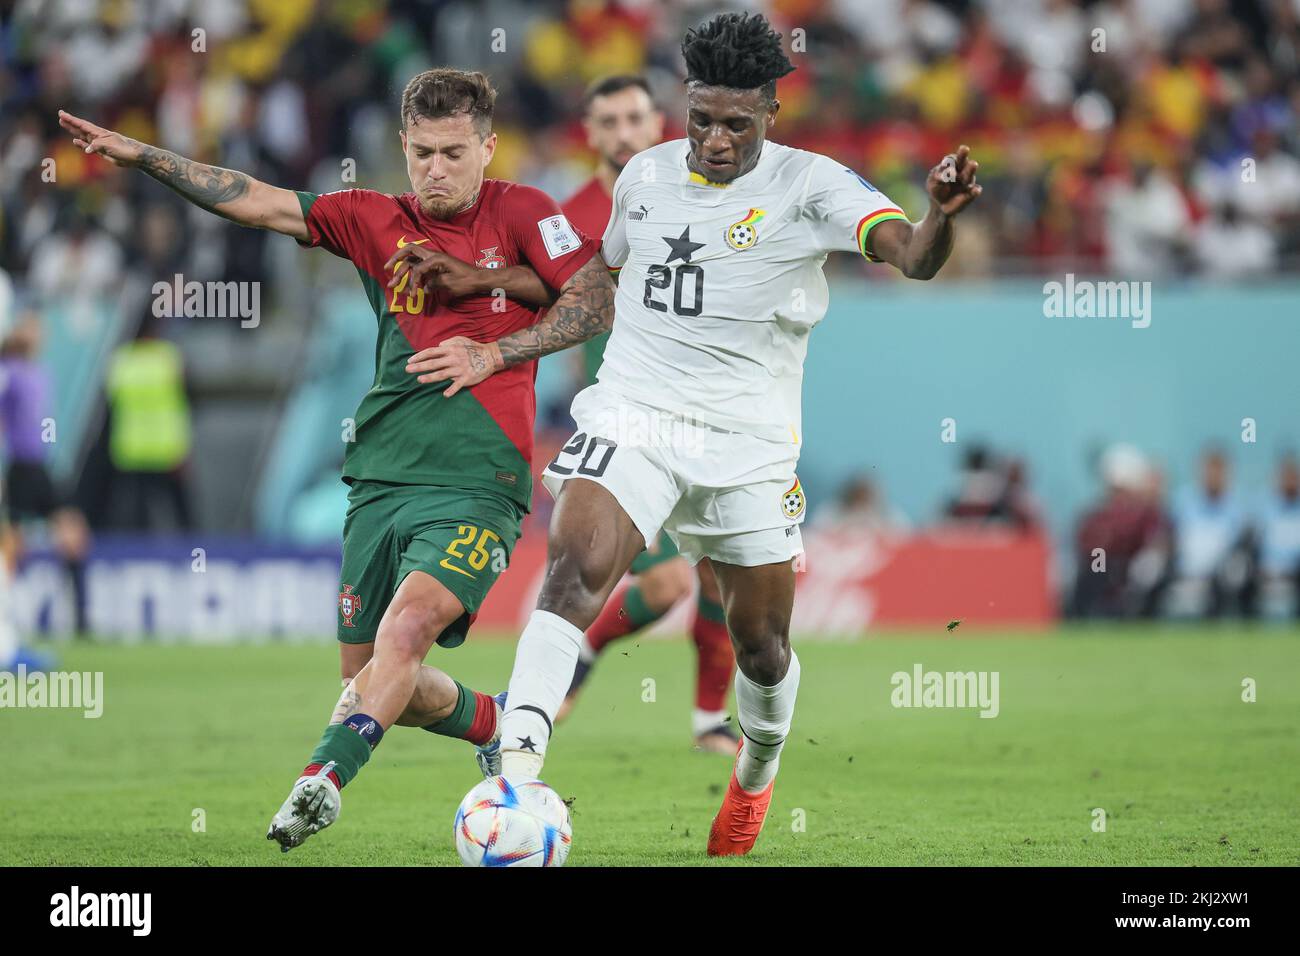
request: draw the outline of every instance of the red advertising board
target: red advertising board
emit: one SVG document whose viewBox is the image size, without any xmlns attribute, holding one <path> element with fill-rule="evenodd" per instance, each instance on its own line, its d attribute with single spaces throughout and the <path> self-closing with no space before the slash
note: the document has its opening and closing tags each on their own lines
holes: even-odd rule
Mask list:
<svg viewBox="0 0 1300 956">
<path fill-rule="evenodd" d="M 792 633 L 850 638 L 882 629 L 917 629 L 942 632 L 949 622 L 957 619 L 965 630 L 996 628 L 1031 629 L 1050 626 L 1058 617 L 1050 580 L 1050 546 L 1042 536 L 994 530 L 943 530 L 890 538 L 864 534 L 808 531 L 804 536 L 805 555 L 796 560 L 797 586 Z M 545 541 L 539 537 L 526 537 L 515 550 L 510 565 L 490 594 L 476 622 L 476 631 L 518 632 L 534 605 L 544 569 Z M 689 610 L 680 606 L 656 629 L 683 631 Z"/>
</svg>

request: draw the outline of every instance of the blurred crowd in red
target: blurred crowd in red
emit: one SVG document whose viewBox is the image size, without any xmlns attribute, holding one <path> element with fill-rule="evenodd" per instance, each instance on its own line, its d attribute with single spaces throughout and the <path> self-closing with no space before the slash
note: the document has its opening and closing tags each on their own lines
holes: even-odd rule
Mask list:
<svg viewBox="0 0 1300 956">
<path fill-rule="evenodd" d="M 759 5 L 784 34 L 797 70 L 779 84 L 782 107 L 774 138 L 831 154 L 866 175 L 915 217 L 924 212 L 923 172 L 961 141 L 973 146 L 985 196 L 964 227 L 949 274 L 1109 272 L 1147 278 L 1187 273 L 1234 277 L 1265 274 L 1294 265 L 1300 233 L 1300 1 L 1276 0 L 777 0 Z M 679 43 L 684 30 L 715 10 L 715 5 L 679 2 L 399 0 L 157 0 L 20 0 L 0 31 L 0 269 L 46 293 L 70 253 L 85 261 L 84 279 L 110 293 L 122 262 L 256 280 L 266 269 L 261 238 L 166 202 L 155 186 L 82 157 L 58 131 L 55 111 L 64 107 L 139 138 L 289 186 L 403 188 L 395 107 L 406 80 L 421 68 L 446 63 L 487 71 L 501 89 L 497 127 L 502 141 L 491 174 L 534 183 L 562 198 L 589 174 L 590 164 L 577 114 L 582 88 L 600 74 L 646 72 L 677 136 L 683 111 Z M 54 160 L 58 188 L 49 189 L 48 158 Z M 99 225 L 85 244 L 86 216 Z"/>
</svg>

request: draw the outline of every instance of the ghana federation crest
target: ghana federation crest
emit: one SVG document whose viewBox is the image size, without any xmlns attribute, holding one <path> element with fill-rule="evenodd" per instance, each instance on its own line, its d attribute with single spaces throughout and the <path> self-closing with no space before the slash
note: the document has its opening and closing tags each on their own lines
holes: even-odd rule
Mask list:
<svg viewBox="0 0 1300 956">
<path fill-rule="evenodd" d="M 804 493 L 800 482 L 796 476 L 794 483 L 782 496 L 782 511 L 786 518 L 792 520 L 799 517 L 804 511 L 806 502 Z"/>
<path fill-rule="evenodd" d="M 727 227 L 724 234 L 724 238 L 728 246 L 737 251 L 742 251 L 750 247 L 756 242 L 758 237 L 757 224 L 765 218 L 765 210 L 755 208 L 751 208 L 745 218 Z"/>
</svg>

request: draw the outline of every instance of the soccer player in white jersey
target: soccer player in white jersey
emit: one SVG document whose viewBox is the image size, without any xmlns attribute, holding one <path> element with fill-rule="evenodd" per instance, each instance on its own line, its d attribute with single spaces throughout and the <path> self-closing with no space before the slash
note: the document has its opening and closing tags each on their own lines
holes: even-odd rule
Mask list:
<svg viewBox="0 0 1300 956">
<path fill-rule="evenodd" d="M 584 634 L 637 554 L 665 527 L 688 560 L 712 559 L 739 668 L 735 682 L 741 744 L 728 789 L 708 837 L 709 855 L 740 855 L 752 849 L 770 804 L 780 751 L 790 729 L 801 669 L 787 638 L 795 588 L 792 558 L 800 553 L 804 495 L 794 472 L 800 449 L 800 391 L 808 334 L 825 313 L 829 296 L 821 265 L 830 251 L 852 252 L 892 264 L 910 278 L 935 276 L 953 247 L 953 217 L 981 193 L 966 146 L 946 157 L 928 174 L 929 211 L 917 224 L 859 175 L 829 158 L 766 141 L 778 111 L 774 81 L 793 70 L 768 22 L 760 15 L 722 14 L 687 34 L 682 47 L 688 69 L 687 137 L 640 152 L 618 177 L 603 245 L 606 263 L 620 272 L 614 325 L 597 382 L 576 396 L 571 410 L 579 430 L 542 475 L 557 501 L 550 527 L 547 572 L 537 605 L 519 641 L 502 730 L 503 774 L 511 778 L 538 778 L 557 710 L 566 693 Z"/>
</svg>

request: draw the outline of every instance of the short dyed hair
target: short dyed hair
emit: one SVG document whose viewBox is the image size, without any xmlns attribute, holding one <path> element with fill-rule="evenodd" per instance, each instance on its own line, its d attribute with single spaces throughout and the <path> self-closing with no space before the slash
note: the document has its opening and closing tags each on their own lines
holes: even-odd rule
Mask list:
<svg viewBox="0 0 1300 956">
<path fill-rule="evenodd" d="M 401 104 L 402 129 L 406 129 L 420 119 L 435 119 L 462 114 L 468 115 L 481 139 L 486 139 L 491 132 L 496 92 L 487 76 L 481 72 L 444 68 L 423 71 L 411 79 L 403 92 Z"/>
</svg>

